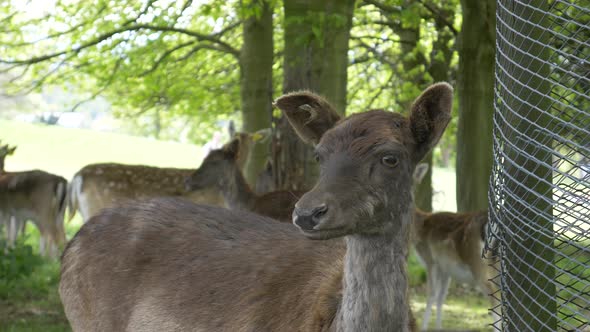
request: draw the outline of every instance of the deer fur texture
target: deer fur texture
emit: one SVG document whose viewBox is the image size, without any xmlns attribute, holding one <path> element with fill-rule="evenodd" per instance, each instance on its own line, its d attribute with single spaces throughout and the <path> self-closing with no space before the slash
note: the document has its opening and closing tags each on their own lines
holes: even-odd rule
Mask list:
<svg viewBox="0 0 590 332">
<path fill-rule="evenodd" d="M 439 139 L 450 118 L 452 87 L 441 82 L 425 90 L 415 103 L 410 119 L 395 113 L 377 110 L 356 114 L 342 120 L 323 98 L 309 92 L 288 93 L 275 102 L 305 141 L 315 145 L 321 170 L 317 185 L 299 199 L 293 212 L 293 226 L 244 211 L 231 211 L 217 207 L 193 204 L 181 199 L 163 198 L 107 210 L 86 223 L 68 245 L 63 256 L 60 293 L 67 317 L 75 331 L 416 331 L 409 304 L 406 267 L 413 212 L 412 173 L 417 163 Z"/>
<path fill-rule="evenodd" d="M 13 245 L 20 230 L 27 220 L 31 220 L 40 231 L 40 253 L 54 258 L 58 256 L 58 246 L 64 245 L 66 240 L 63 222 L 64 222 L 65 205 L 67 182 L 63 177 L 38 170 L 20 172 L 6 172 L 0 173 L 0 217 L 10 220 L 11 225 L 8 230 L 8 245 Z"/>
<path fill-rule="evenodd" d="M 238 161 L 242 153 L 240 149 L 240 139 L 236 138 L 220 149 L 211 151 L 199 168 L 186 180 L 187 190 L 191 191 L 200 190 L 210 190 L 217 189 L 222 193 L 227 207 L 236 210 L 248 210 L 280 221 L 291 222 L 294 205 L 305 192 L 301 191 L 274 191 L 263 194 L 256 194 L 251 188 L 247 182 L 239 166 Z"/>
<path fill-rule="evenodd" d="M 451 279 L 475 286 L 490 298 L 492 307 L 498 306 L 498 302 L 493 295 L 498 290 L 495 284 L 491 281 L 499 267 L 497 258 L 493 255 L 483 256 L 484 241 L 487 236 L 488 218 L 487 210 L 468 213 L 461 213 L 445 212 L 429 213 L 415 208 L 414 215 L 414 230 L 413 241 L 416 252 L 427 271 L 427 302 L 422 323 L 422 329 L 427 330 L 430 321 L 432 306 L 436 303 L 437 313 L 435 327 L 440 330 L 442 323 L 442 306 L 446 298 Z M 428 169 L 428 164 L 420 163 L 416 168 L 414 175 L 415 184 L 421 182 Z M 493 312 L 494 327 L 501 329 L 500 318 Z"/>
<path fill-rule="evenodd" d="M 112 163 L 87 165 L 75 174 L 68 189 L 68 205 L 69 215 L 68 220 L 72 219 L 78 210 L 85 222 L 105 208 L 120 205 L 134 200 L 155 197 L 183 197 L 195 202 L 222 206 L 224 201 L 218 189 L 213 187 L 204 190 L 194 191 L 187 191 L 185 187 L 185 179 L 193 173 L 195 169 L 169 168 L 163 168 L 140 165 L 131 165 Z M 257 137 L 263 135 L 259 133 L 250 134 L 239 132 L 232 135 L 239 137 L 240 147 L 244 153 L 236 162 L 240 168 L 244 166 L 251 146 Z"/>
</svg>

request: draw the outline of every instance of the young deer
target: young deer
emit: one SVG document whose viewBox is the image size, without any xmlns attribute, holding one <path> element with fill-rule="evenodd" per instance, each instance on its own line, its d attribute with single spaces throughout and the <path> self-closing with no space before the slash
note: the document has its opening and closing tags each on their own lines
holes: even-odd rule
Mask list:
<svg viewBox="0 0 590 332">
<path fill-rule="evenodd" d="M 487 234 L 488 216 L 487 210 L 469 213 L 456 213 L 448 212 L 428 213 L 415 208 L 414 217 L 414 246 L 417 254 L 427 270 L 427 302 L 422 323 L 422 329 L 426 330 L 429 324 L 432 306 L 436 300 L 436 328 L 440 330 L 442 323 L 442 306 L 446 298 L 451 279 L 452 278 L 459 282 L 471 284 L 477 287 L 489 296 L 494 308 L 498 303 L 492 295 L 497 289 L 494 283 L 490 281 L 496 271 L 493 265 L 498 264 L 496 258 L 482 258 L 483 245 Z M 420 182 L 428 169 L 428 164 L 418 164 L 415 173 L 415 182 Z M 493 313 L 494 327 L 500 330 L 500 318 Z"/>
<path fill-rule="evenodd" d="M 187 190 L 210 190 L 215 187 L 222 193 L 227 207 L 234 210 L 248 210 L 277 220 L 290 222 L 295 204 L 305 192 L 297 191 L 275 191 L 259 195 L 254 192 L 246 181 L 238 164 L 240 156 L 240 139 L 236 138 L 220 149 L 211 151 L 200 166 L 186 181 Z"/>
<path fill-rule="evenodd" d="M 315 145 L 321 170 L 317 185 L 297 202 L 293 215 L 293 223 L 299 228 L 254 214 L 195 204 L 180 199 L 164 198 L 104 211 L 86 223 L 68 245 L 62 259 L 60 294 L 68 319 L 75 331 L 415 331 L 409 306 L 406 267 L 413 211 L 412 190 L 412 173 L 415 166 L 440 138 L 450 118 L 452 87 L 440 82 L 427 89 L 415 102 L 409 118 L 388 111 L 374 110 L 341 118 L 325 100 L 309 92 L 295 92 L 279 98 L 276 103 L 302 139 Z"/>
<path fill-rule="evenodd" d="M 163 168 L 140 165 L 129 165 L 112 163 L 87 165 L 75 174 L 68 189 L 68 205 L 69 215 L 68 220 L 72 219 L 77 209 L 85 222 L 104 208 L 118 205 L 133 200 L 154 197 L 162 197 L 166 196 L 183 197 L 194 202 L 204 203 L 223 206 L 223 198 L 218 189 L 214 187 L 197 191 L 187 191 L 185 187 L 185 179 L 193 173 L 195 169 Z M 244 158 L 240 158 L 236 161 L 242 168 L 245 163 L 248 151 L 259 133 L 250 134 L 244 133 L 236 133 L 237 137 L 240 137 L 241 147 L 244 152 Z"/>
</svg>

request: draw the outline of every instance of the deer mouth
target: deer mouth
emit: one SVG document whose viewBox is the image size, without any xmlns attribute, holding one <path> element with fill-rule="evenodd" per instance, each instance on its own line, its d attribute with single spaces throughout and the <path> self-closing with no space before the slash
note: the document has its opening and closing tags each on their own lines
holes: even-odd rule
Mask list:
<svg viewBox="0 0 590 332">
<path fill-rule="evenodd" d="M 303 229 L 299 227 L 300 231 L 308 238 L 314 240 L 325 240 L 333 238 L 341 237 L 349 234 L 349 230 L 344 227 L 331 228 L 325 229 Z"/>
</svg>

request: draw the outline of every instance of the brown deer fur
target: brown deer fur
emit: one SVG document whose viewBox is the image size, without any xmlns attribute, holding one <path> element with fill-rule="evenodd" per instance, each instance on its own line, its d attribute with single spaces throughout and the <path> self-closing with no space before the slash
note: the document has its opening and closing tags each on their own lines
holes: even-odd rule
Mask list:
<svg viewBox="0 0 590 332">
<path fill-rule="evenodd" d="M 185 187 L 185 179 L 193 173 L 195 169 L 163 168 L 140 165 L 130 165 L 111 163 L 104 164 L 93 164 L 85 166 L 75 174 L 68 189 L 68 200 L 69 220 L 71 220 L 78 209 L 85 221 L 106 207 L 116 206 L 132 200 L 154 197 L 162 197 L 166 196 L 183 197 L 194 202 L 223 206 L 223 198 L 217 188 L 188 192 Z M 244 157 L 239 159 L 237 162 L 242 168 L 246 161 L 246 157 L 252 143 L 251 134 L 237 132 L 236 136 L 240 137 L 241 147 L 244 152 Z"/>
<path fill-rule="evenodd" d="M 239 167 L 238 161 L 241 154 L 239 139 L 235 139 L 220 149 L 211 151 L 200 166 L 187 180 L 187 190 L 212 190 L 216 188 L 222 193 L 225 200 L 225 205 L 231 209 L 238 210 L 248 210 L 277 220 L 290 222 L 294 205 L 305 192 L 301 191 L 275 191 L 259 195 L 250 188 Z"/>
<path fill-rule="evenodd" d="M 121 205 L 131 200 L 153 197 L 174 196 L 185 197 L 193 201 L 220 205 L 224 204 L 218 191 L 196 192 L 189 192 L 185 190 L 184 179 L 192 173 L 194 169 L 162 168 L 139 165 L 130 165 L 109 163 L 87 165 L 75 174 L 70 184 L 68 195 L 69 220 L 71 220 L 77 209 L 81 213 L 83 220 L 86 221 L 106 207 Z"/>
<path fill-rule="evenodd" d="M 64 217 L 67 182 L 63 177 L 38 170 L 20 172 L 6 172 L 0 173 L 0 216 L 12 218 L 11 222 L 15 224 L 9 232 L 9 242 L 13 243 L 20 227 L 27 220 L 32 220 L 41 234 L 40 245 L 41 253 L 54 257 L 58 254 L 57 246 L 65 244 Z"/>
<path fill-rule="evenodd" d="M 478 287 L 487 295 L 495 293 L 497 288 L 490 280 L 494 275 L 494 266 L 498 261 L 493 258 L 483 258 L 482 253 L 488 219 L 488 211 L 483 211 L 468 213 L 455 213 L 449 212 L 427 213 L 416 209 L 414 217 L 415 233 L 414 245 L 417 253 L 427 269 L 428 293 L 427 304 L 422 325 L 423 330 L 427 328 L 430 318 L 431 308 L 435 301 L 437 306 L 436 328 L 441 328 L 442 320 L 442 305 L 446 297 L 451 278 L 455 279 L 459 282 L 472 284 Z M 500 329 L 499 317 L 494 315 L 494 323 Z M 497 303 L 493 296 L 489 296 L 494 307 Z"/>
<path fill-rule="evenodd" d="M 317 185 L 297 202 L 293 215 L 294 226 L 243 211 L 238 212 L 210 206 L 197 205 L 178 199 L 156 199 L 130 206 L 107 210 L 86 223 L 68 245 L 62 259 L 60 294 L 68 319 L 75 331 L 415 331 L 409 307 L 406 267 L 413 210 L 412 195 L 412 173 L 416 164 L 436 143 L 450 119 L 452 90 L 448 84 L 437 84 L 426 90 L 414 104 L 411 120 L 395 113 L 380 111 L 369 111 L 341 119 L 323 99 L 309 92 L 298 92 L 281 97 L 275 102 L 304 139 L 316 145 L 321 172 Z"/>
</svg>

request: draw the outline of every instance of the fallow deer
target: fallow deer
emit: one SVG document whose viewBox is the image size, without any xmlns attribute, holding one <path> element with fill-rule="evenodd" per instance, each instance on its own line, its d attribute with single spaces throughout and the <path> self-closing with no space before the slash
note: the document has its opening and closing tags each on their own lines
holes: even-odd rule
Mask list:
<svg viewBox="0 0 590 332">
<path fill-rule="evenodd" d="M 215 187 L 222 193 L 227 207 L 236 210 L 248 210 L 277 220 L 290 222 L 295 204 L 305 191 L 274 191 L 259 195 L 252 190 L 243 175 L 238 163 L 241 154 L 240 147 L 240 139 L 236 138 L 220 149 L 211 151 L 199 167 L 186 181 L 187 190 L 191 191 L 198 190 L 210 190 Z"/>
<path fill-rule="evenodd" d="M 183 197 L 191 201 L 223 206 L 223 198 L 217 188 L 212 188 L 196 191 L 186 191 L 185 186 L 185 179 L 193 173 L 195 169 L 163 168 L 140 165 L 130 165 L 114 163 L 88 164 L 75 174 L 68 189 L 68 199 L 69 221 L 73 218 L 78 209 L 85 222 L 104 208 L 121 204 L 133 200 L 155 197 L 171 196 L 176 197 Z M 253 134 L 243 133 L 235 134 L 239 137 L 244 154 L 237 162 L 242 168 L 245 163 L 250 146 L 255 139 L 260 139 L 261 134 L 257 132 Z"/>
<path fill-rule="evenodd" d="M 24 225 L 25 221 L 31 220 L 39 230 L 40 236 L 40 250 L 42 254 L 54 257 L 58 255 L 58 246 L 65 244 L 64 217 L 67 182 L 63 177 L 38 170 L 19 172 L 6 172 L 0 173 L 0 214 L 5 217 L 9 217 L 13 226 L 9 227 L 8 236 L 9 245 L 13 245 L 21 225 Z"/>
<path fill-rule="evenodd" d="M 408 299 L 407 261 L 413 212 L 412 173 L 416 165 L 438 141 L 450 119 L 452 88 L 445 82 L 429 87 L 415 102 L 409 118 L 393 112 L 374 110 L 352 115 L 344 119 L 323 99 L 309 92 L 298 92 L 285 95 L 275 101 L 302 139 L 315 145 L 321 171 L 317 185 L 297 202 L 292 221 L 297 227 L 243 211 L 238 212 L 217 207 L 194 204 L 181 199 L 163 198 L 106 210 L 86 223 L 68 245 L 63 255 L 59 292 L 73 331 L 415 331 Z"/>
<path fill-rule="evenodd" d="M 493 294 L 497 291 L 496 285 L 490 280 L 496 274 L 498 261 L 493 257 L 483 257 L 484 242 L 487 234 L 488 218 L 488 210 L 469 213 L 460 213 L 444 212 L 430 213 L 415 209 L 414 216 L 414 237 L 413 242 L 417 254 L 427 270 L 427 301 L 422 323 L 422 329 L 427 330 L 430 321 L 432 306 L 436 301 L 436 328 L 440 329 L 442 325 L 442 306 L 446 298 L 451 279 L 476 286 L 490 298 L 493 308 L 498 304 Z M 428 167 L 427 163 L 418 165 L 414 174 L 415 182 L 420 182 Z M 497 330 L 501 330 L 501 322 L 499 317 L 492 311 L 494 326 Z"/>
<path fill-rule="evenodd" d="M 8 214 L 4 211 L 0 211 L 0 227 L 4 227 L 5 236 L 7 241 L 7 245 L 10 247 L 14 246 L 14 243 L 18 234 L 23 232 L 25 227 L 26 223 L 16 219 L 14 216 Z M 7 144 L 0 146 L 0 174 L 5 173 L 5 161 L 6 157 L 12 155 L 16 149 L 16 146 L 11 147 Z"/>
</svg>

